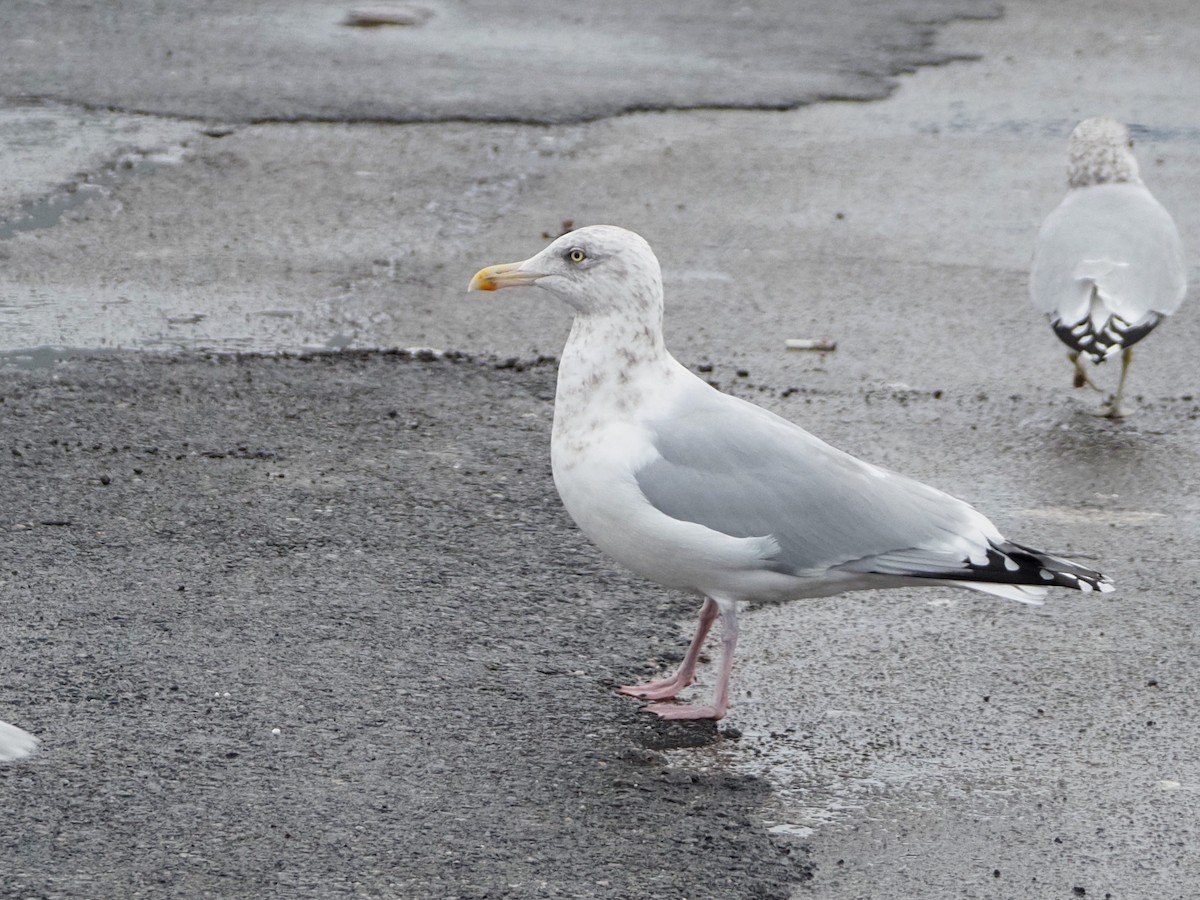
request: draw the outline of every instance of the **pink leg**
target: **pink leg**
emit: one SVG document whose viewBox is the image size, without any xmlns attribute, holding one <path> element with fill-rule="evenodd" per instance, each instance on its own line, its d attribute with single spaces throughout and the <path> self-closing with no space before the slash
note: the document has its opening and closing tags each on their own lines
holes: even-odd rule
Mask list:
<svg viewBox="0 0 1200 900">
<path fill-rule="evenodd" d="M 661 700 L 674 698 L 679 692 L 693 682 L 696 665 L 704 642 L 718 613 L 718 604 L 710 598 L 706 598 L 700 612 L 697 629 L 679 669 L 670 677 L 641 684 L 624 686 L 617 692 L 642 699 Z"/>
<path fill-rule="evenodd" d="M 722 719 L 730 706 L 729 695 L 729 685 L 738 633 L 736 602 L 727 602 L 720 605 L 722 624 L 722 654 L 719 668 L 718 681 L 711 702 L 704 706 L 692 706 L 684 704 L 656 703 L 645 707 L 643 711 L 657 715 L 664 719 L 710 719 L 717 720 Z"/>
</svg>

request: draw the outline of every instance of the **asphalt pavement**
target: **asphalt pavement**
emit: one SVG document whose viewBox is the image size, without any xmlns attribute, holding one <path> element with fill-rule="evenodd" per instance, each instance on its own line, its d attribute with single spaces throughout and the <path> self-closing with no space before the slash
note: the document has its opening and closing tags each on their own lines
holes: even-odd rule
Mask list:
<svg viewBox="0 0 1200 900">
<path fill-rule="evenodd" d="M 1188 3 L 1099 4 L 972 3 L 703 5 L 685 17 L 622 3 L 586 11 L 556 4 L 427 4 L 419 25 L 358 30 L 342 24 L 347 5 L 222 3 L 154 10 L 123 2 L 8 6 L 0 11 L 0 440 L 0 716 L 42 737 L 38 756 L 0 769 L 0 897 L 1192 897 L 1200 880 L 1194 796 L 1200 788 L 1194 689 L 1200 426 L 1196 292 L 1141 350 L 1130 374 L 1135 417 L 1117 424 L 1087 414 L 1100 398 L 1071 391 L 1064 351 L 1024 298 L 1032 236 L 1065 188 L 1065 138 L 1078 118 L 1106 113 L 1132 123 L 1145 181 L 1176 218 L 1200 282 L 1198 15 Z M 944 590 L 876 592 L 750 611 L 741 633 L 733 710 L 722 726 L 654 723 L 611 687 L 662 670 L 681 655 L 696 603 L 626 575 L 587 544 L 559 507 L 547 465 L 555 361 L 570 319 L 540 296 L 465 295 L 467 279 L 482 265 L 527 257 L 563 228 L 600 221 L 643 232 L 664 263 L 668 346 L 721 387 L 786 415 L 845 450 L 930 482 L 975 504 L 1011 538 L 1095 564 L 1119 584 L 1106 598 L 1063 594 L 1036 610 Z M 789 337 L 834 339 L 832 353 L 785 352 Z"/>
<path fill-rule="evenodd" d="M 604 563 L 573 527 L 553 492 L 543 438 L 552 412 L 554 365 L 498 369 L 490 363 L 354 353 L 306 359 L 112 356 L 9 375 L 3 393 L 5 521 L 3 706 L 44 741 L 35 758 L 1 768 L 6 811 L 0 826 L 0 895 L 12 897 L 563 897 L 596 896 L 780 897 L 807 872 L 803 853 L 772 838 L 757 820 L 767 782 L 732 774 L 699 774 L 667 764 L 664 748 L 721 740 L 711 724 L 681 729 L 657 724 L 610 690 L 617 679 L 645 675 L 662 627 L 684 612 L 677 601 Z"/>
</svg>

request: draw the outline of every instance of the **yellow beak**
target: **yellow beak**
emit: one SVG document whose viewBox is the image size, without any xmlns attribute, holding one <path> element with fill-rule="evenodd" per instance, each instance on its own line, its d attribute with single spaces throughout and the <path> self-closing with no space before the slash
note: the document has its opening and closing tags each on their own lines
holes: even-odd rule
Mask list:
<svg viewBox="0 0 1200 900">
<path fill-rule="evenodd" d="M 508 287 L 533 285 L 542 275 L 521 271 L 522 262 L 489 266 L 476 273 L 468 286 L 468 291 L 493 291 Z"/>
</svg>

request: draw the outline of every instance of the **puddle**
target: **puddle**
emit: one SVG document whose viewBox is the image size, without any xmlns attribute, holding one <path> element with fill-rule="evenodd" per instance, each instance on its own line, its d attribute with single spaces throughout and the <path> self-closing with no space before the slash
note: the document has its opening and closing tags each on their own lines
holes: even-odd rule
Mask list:
<svg viewBox="0 0 1200 900">
<path fill-rule="evenodd" d="M 49 228 L 57 224 L 65 213 L 84 204 L 103 191 L 103 186 L 99 183 L 85 183 L 77 186 L 73 185 L 66 192 L 54 194 L 39 201 L 22 206 L 17 216 L 0 222 L 0 240 L 7 240 L 19 233 Z"/>
<path fill-rule="evenodd" d="M 847 824 L 872 805 L 895 796 L 894 788 L 930 773 L 908 770 L 896 761 L 879 760 L 876 766 L 864 766 L 862 771 L 853 773 L 793 734 L 747 728 L 737 742 L 724 741 L 707 748 L 684 748 L 667 750 L 665 756 L 676 766 L 761 778 L 771 786 L 772 800 L 763 811 L 764 823 L 772 834 L 800 839 L 810 837 L 822 829 Z"/>
<path fill-rule="evenodd" d="M 11 239 L 18 234 L 51 228 L 58 224 L 66 213 L 106 194 L 125 179 L 151 173 L 160 167 L 178 165 L 187 158 L 188 152 L 184 145 L 180 144 L 165 150 L 127 152 L 121 155 L 116 162 L 93 174 L 81 174 L 77 180 L 69 183 L 63 188 L 40 199 L 22 204 L 14 215 L 0 220 L 0 241 Z"/>
<path fill-rule="evenodd" d="M 16 369 L 20 370 L 51 369 L 69 359 L 84 357 L 95 357 L 114 352 L 102 350 L 84 350 L 66 347 L 45 345 L 37 347 L 14 350 L 0 351 L 0 371 Z"/>
</svg>

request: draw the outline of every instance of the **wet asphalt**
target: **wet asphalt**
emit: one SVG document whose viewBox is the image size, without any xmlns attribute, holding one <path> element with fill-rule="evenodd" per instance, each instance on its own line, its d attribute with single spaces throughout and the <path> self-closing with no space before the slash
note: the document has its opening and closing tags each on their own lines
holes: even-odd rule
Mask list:
<svg viewBox="0 0 1200 900">
<path fill-rule="evenodd" d="M 0 149 L 0 716 L 40 735 L 42 753 L 0 770 L 0 897 L 1190 897 L 1197 882 L 1194 649 L 1200 382 L 1190 356 L 1200 323 L 1188 305 L 1145 343 L 1130 379 L 1138 416 L 1114 425 L 1087 415 L 1099 398 L 1071 393 L 1063 351 L 1023 298 L 1032 234 L 1062 193 L 1065 137 L 1075 119 L 1103 111 L 1132 122 L 1146 180 L 1198 247 L 1195 12 L 1169 0 L 1113 9 L 1103 4 L 968 3 L 710 5 L 684 20 L 611 5 L 606 16 L 549 4 L 438 5 L 416 29 L 347 29 L 342 8 L 316 2 L 250 10 L 231 1 L 148 13 L 138 4 L 0 9 Z M 571 525 L 554 494 L 547 461 L 555 359 L 570 320 L 537 296 L 466 297 L 465 282 L 480 265 L 526 257 L 565 226 L 605 220 L 641 230 L 664 262 L 668 343 L 687 366 L 854 452 L 972 501 L 1013 538 L 1086 560 L 1116 578 L 1120 591 L 1101 600 L 1064 594 L 1037 611 L 945 591 L 874 593 L 750 611 L 743 628 L 733 712 L 722 726 L 654 723 L 611 687 L 666 668 L 683 650 L 696 603 L 637 580 L 600 557 Z M 787 337 L 835 339 L 834 353 L 785 353 Z"/>
<path fill-rule="evenodd" d="M 807 872 L 802 852 L 768 836 L 756 816 L 769 788 L 758 778 L 693 773 L 667 764 L 662 749 L 724 740 L 711 724 L 682 728 L 657 724 L 610 690 L 618 679 L 642 676 L 660 630 L 686 607 L 608 565 L 574 530 L 552 490 L 543 438 L 552 410 L 553 365 L 503 369 L 469 359 L 426 361 L 392 353 L 294 358 L 150 358 L 121 354 L 10 376 L 2 395 L 6 511 L 3 621 L 5 710 L 44 739 L 36 758 L 3 768 L 2 895 L 16 897 L 266 896 L 509 897 L 780 897 Z"/>
</svg>

